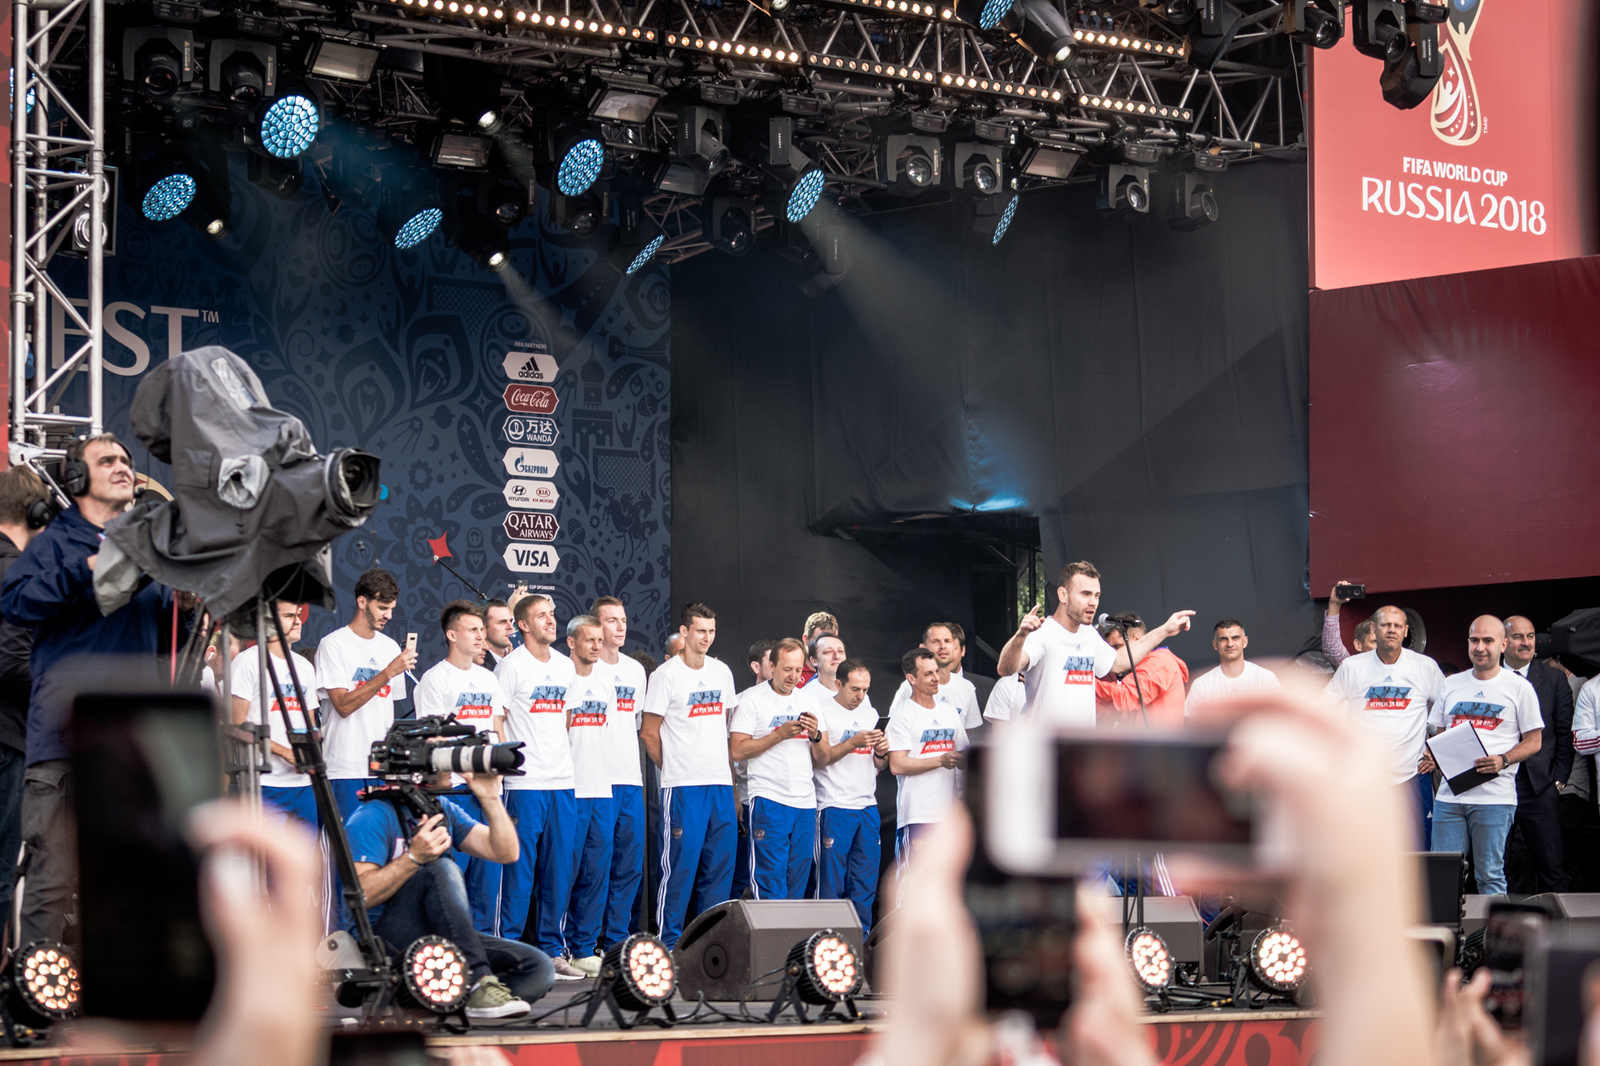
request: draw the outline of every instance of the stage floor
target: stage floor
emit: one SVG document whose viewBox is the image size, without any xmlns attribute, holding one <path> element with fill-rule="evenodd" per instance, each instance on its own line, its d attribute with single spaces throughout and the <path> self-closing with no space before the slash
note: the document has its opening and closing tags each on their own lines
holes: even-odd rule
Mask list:
<svg viewBox="0 0 1600 1066">
<path fill-rule="evenodd" d="M 603 1009 L 591 1029 L 567 1028 L 581 1021 L 582 1007 L 557 1012 L 536 1025 L 483 1028 L 459 1036 L 432 1030 L 430 1045 L 495 1045 L 515 1063 L 543 1066 L 749 1066 L 754 1052 L 763 1066 L 851 1066 L 866 1049 L 888 1001 L 868 1000 L 861 1005 L 869 1017 L 855 1022 L 830 1021 L 808 1025 L 794 1024 L 790 1015 L 776 1025 L 700 1019 L 668 1030 L 648 1024 L 626 1031 L 617 1029 Z M 1145 1016 L 1152 1045 L 1161 1066 L 1306 1066 L 1317 1046 L 1316 1012 L 1273 1010 L 1227 1010 Z M 0 1061 L 46 1060 L 67 1066 L 176 1066 L 186 1060 L 182 1046 L 128 1045 L 114 1055 L 90 1054 L 54 1047 L 0 1049 Z M 536 1006 L 536 1014 L 587 992 L 588 983 L 561 984 Z M 737 1003 L 714 1005 L 737 1016 Z M 767 1005 L 750 1004 L 752 1015 Z M 693 1008 L 679 1005 L 680 1017 Z"/>
</svg>

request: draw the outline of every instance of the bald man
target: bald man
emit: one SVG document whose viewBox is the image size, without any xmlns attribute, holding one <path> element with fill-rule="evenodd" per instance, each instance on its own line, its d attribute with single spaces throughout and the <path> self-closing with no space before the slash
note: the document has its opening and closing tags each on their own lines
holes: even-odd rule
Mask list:
<svg viewBox="0 0 1600 1066">
<path fill-rule="evenodd" d="M 1537 697 L 1531 684 L 1519 674 L 1501 665 L 1506 646 L 1506 627 L 1496 616 L 1484 615 L 1474 620 L 1469 630 L 1468 650 L 1473 669 L 1447 677 L 1429 719 L 1430 734 L 1466 724 L 1475 730 L 1486 754 L 1474 762 L 1482 783 L 1464 786 L 1458 795 L 1448 779 L 1441 783 L 1435 804 L 1431 851 L 1472 853 L 1478 893 L 1491 895 L 1507 893 L 1504 865 L 1505 847 L 1517 808 L 1516 767 L 1540 750 L 1543 732 Z M 1436 764 L 1426 750 L 1418 765 L 1419 774 L 1431 773 Z"/>
<path fill-rule="evenodd" d="M 1507 881 L 1509 890 L 1521 894 L 1571 891 L 1562 842 L 1559 799 L 1573 766 L 1573 693 L 1564 672 L 1535 659 L 1536 629 L 1529 618 L 1513 615 L 1505 620 L 1508 640 L 1501 665 L 1528 680 L 1537 695 L 1543 727 L 1540 749 L 1519 766 L 1516 776 L 1517 806 L 1513 841 L 1507 852 Z"/>
<path fill-rule="evenodd" d="M 1374 734 L 1390 753 L 1393 783 L 1410 788 L 1417 817 L 1417 839 L 1420 850 L 1428 850 L 1433 803 L 1432 780 L 1415 769 L 1423 753 L 1427 720 L 1445 678 L 1437 664 L 1430 658 L 1403 647 L 1409 628 L 1403 609 L 1385 605 L 1371 617 L 1378 637 L 1375 649 L 1348 657 L 1340 664 L 1324 695 L 1339 702 L 1359 725 Z"/>
</svg>

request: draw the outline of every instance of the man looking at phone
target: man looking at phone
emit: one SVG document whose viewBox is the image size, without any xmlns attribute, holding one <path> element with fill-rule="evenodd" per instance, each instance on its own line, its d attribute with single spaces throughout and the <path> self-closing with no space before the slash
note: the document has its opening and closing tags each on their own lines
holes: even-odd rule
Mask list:
<svg viewBox="0 0 1600 1066">
<path fill-rule="evenodd" d="M 1448 779 L 1441 783 L 1435 802 L 1431 851 L 1466 853 L 1470 842 L 1478 891 L 1486 895 L 1505 894 L 1504 851 L 1517 806 L 1514 766 L 1540 751 L 1543 724 L 1536 694 L 1530 682 L 1500 664 L 1506 647 L 1506 628 L 1499 618 L 1486 615 L 1475 619 L 1469 630 L 1469 653 L 1473 669 L 1444 679 L 1428 721 L 1431 733 L 1470 723 L 1487 754 L 1475 760 L 1474 770 L 1492 778 L 1457 795 Z M 1431 774 L 1436 764 L 1425 748 L 1416 769 L 1419 774 Z"/>
<path fill-rule="evenodd" d="M 815 841 L 817 800 L 813 770 L 826 759 L 815 699 L 797 688 L 806 659 L 804 647 L 795 638 L 783 638 L 772 649 L 773 673 L 771 680 L 741 694 L 730 728 L 729 751 L 732 760 L 748 762 L 750 800 L 746 809 L 749 838 L 751 876 L 756 899 L 803 899 Z"/>
<path fill-rule="evenodd" d="M 1165 623 L 1121 649 L 1112 649 L 1094 629 L 1093 622 L 1101 597 L 1100 572 L 1088 561 L 1069 563 L 1058 574 L 1057 611 L 1045 619 L 1041 604 L 1028 613 L 1001 652 L 998 669 L 1002 676 L 1023 672 L 1027 693 L 1025 715 L 1044 714 L 1050 722 L 1082 728 L 1095 726 L 1095 680 L 1115 670 L 1121 674 L 1175 634 L 1188 630 L 1193 610 L 1177 610 Z"/>
<path fill-rule="evenodd" d="M 462 952 L 470 992 L 464 1011 L 472 1021 L 511 1021 L 529 1014 L 529 1005 L 547 992 L 555 979 L 550 957 L 532 946 L 481 934 L 475 929 L 460 868 L 452 859 L 455 850 L 491 863 L 514 864 L 519 854 L 518 832 L 501 800 L 499 775 L 462 774 L 485 819 L 482 823 L 469 815 L 449 796 L 437 797 L 443 811 L 418 821 L 408 815 L 403 823 L 395 805 L 381 799 L 362 803 L 346 822 L 346 830 L 374 932 L 396 951 L 403 951 L 420 936 L 435 935 L 450 939 Z M 435 783 L 444 786 L 450 778 L 446 772 Z"/>
<path fill-rule="evenodd" d="M 912 692 L 899 715 L 890 718 L 887 734 L 889 768 L 898 778 L 896 854 L 902 866 L 907 863 L 929 829 L 944 817 L 957 795 L 957 769 L 962 765 L 968 742 L 961 711 L 939 688 L 938 668 L 932 652 L 920 647 L 905 653 L 900 665 Z"/>
<path fill-rule="evenodd" d="M 830 698 L 818 698 L 818 716 L 826 739 L 821 743 L 822 761 L 815 770 L 816 792 L 819 807 L 817 827 L 817 898 L 851 900 L 865 934 L 870 928 L 880 866 L 880 826 L 876 795 L 878 775 L 889 763 L 888 737 L 878 728 L 877 717 L 868 697 L 871 679 L 868 665 L 860 659 L 847 659 L 838 665 L 838 692 Z"/>
<path fill-rule="evenodd" d="M 920 646 L 930 652 L 938 669 L 939 691 L 961 710 L 964 728 L 970 732 L 982 724 L 982 715 L 975 689 L 971 682 L 952 672 L 960 669 L 960 644 L 955 636 L 953 623 L 937 622 L 926 626 Z M 892 700 L 888 716 L 892 721 L 911 696 L 911 686 L 903 681 Z"/>
<path fill-rule="evenodd" d="M 644 865 L 646 820 L 638 720 L 645 699 L 646 675 L 641 663 L 620 653 L 629 635 L 626 607 L 617 597 L 601 596 L 592 603 L 590 613 L 600 621 L 603 637 L 599 670 L 613 686 L 615 701 L 606 723 L 607 758 L 612 794 L 612 859 L 600 945 L 603 950 L 621 942 L 628 936 L 638 900 Z"/>
<path fill-rule="evenodd" d="M 1434 802 L 1431 777 L 1415 769 L 1423 756 L 1426 724 L 1431 708 L 1435 708 L 1445 677 L 1434 660 L 1403 647 L 1409 626 L 1404 613 L 1399 607 L 1384 606 L 1372 615 L 1379 641 L 1375 650 L 1346 658 L 1324 690 L 1324 695 L 1340 702 L 1352 717 L 1390 752 L 1394 784 L 1411 786 L 1417 819 L 1419 848 L 1428 849 Z"/>
<path fill-rule="evenodd" d="M 324 756 L 331 789 L 342 816 L 348 819 L 358 805 L 357 791 L 380 782 L 367 776 L 371 744 L 382 739 L 393 723 L 395 703 L 406 696 L 404 674 L 418 663 L 414 649 L 404 650 L 383 632 L 393 615 L 399 592 L 397 581 L 389 571 L 375 567 L 360 575 L 355 586 L 355 611 L 350 624 L 325 636 L 318 645 L 315 658 L 320 695 L 329 703 L 322 716 Z"/>
<path fill-rule="evenodd" d="M 1235 619 L 1222 619 L 1214 625 L 1212 644 L 1219 657 L 1219 667 L 1202 674 L 1193 681 L 1185 705 L 1185 715 L 1192 715 L 1203 704 L 1251 693 L 1281 689 L 1281 682 L 1274 672 L 1244 659 L 1249 639 L 1242 623 Z"/>
</svg>

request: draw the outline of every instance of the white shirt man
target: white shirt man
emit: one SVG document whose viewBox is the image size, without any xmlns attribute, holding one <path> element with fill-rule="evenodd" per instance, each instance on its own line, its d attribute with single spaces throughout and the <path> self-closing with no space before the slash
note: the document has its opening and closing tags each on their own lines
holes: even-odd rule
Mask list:
<svg viewBox="0 0 1600 1066">
<path fill-rule="evenodd" d="M 1115 670 L 1125 671 L 1171 637 L 1189 628 L 1192 610 L 1175 611 L 1165 623 L 1130 641 L 1131 646 L 1112 650 L 1092 625 L 1101 597 L 1100 574 L 1090 562 L 1074 562 L 1063 568 L 1058 576 L 1056 612 L 1045 619 L 1037 608 L 1027 614 L 1001 652 L 998 668 L 1001 675 L 1023 674 L 1027 693 L 1023 714 L 1044 716 L 1056 724 L 1089 729 L 1095 725 L 1095 680 Z"/>
<path fill-rule="evenodd" d="M 1433 851 L 1460 852 L 1472 851 L 1478 890 L 1487 895 L 1505 894 L 1504 849 L 1516 811 L 1516 765 L 1540 750 L 1543 722 L 1535 689 L 1525 678 L 1501 665 L 1506 645 L 1506 629 L 1500 618 L 1480 616 L 1469 629 L 1469 654 L 1474 668 L 1445 679 L 1428 721 L 1432 732 L 1470 723 L 1487 754 L 1477 760 L 1473 768 L 1490 779 L 1457 794 L 1448 780 L 1442 783 L 1435 799 L 1431 846 Z M 1431 772 L 1435 761 L 1425 752 L 1417 767 L 1419 773 Z"/>
<path fill-rule="evenodd" d="M 1275 673 L 1243 658 L 1250 639 L 1240 622 L 1225 618 L 1214 626 L 1212 645 L 1219 655 L 1219 667 L 1198 676 L 1191 684 L 1185 705 L 1185 714 L 1191 716 L 1204 704 L 1262 691 L 1281 690 L 1281 682 Z"/>
<path fill-rule="evenodd" d="M 1346 658 L 1326 687 L 1323 694 L 1342 703 L 1355 721 L 1375 736 L 1391 754 L 1392 780 L 1399 785 L 1412 780 L 1423 751 L 1427 719 L 1445 678 L 1435 661 L 1402 647 L 1409 628 L 1403 611 L 1394 607 L 1382 607 L 1373 616 L 1378 635 L 1378 648 Z M 1416 787 L 1431 791 L 1431 783 L 1416 782 Z"/>
<path fill-rule="evenodd" d="M 646 694 L 646 673 L 638 660 L 621 653 L 629 635 L 626 608 L 616 597 L 600 597 L 591 605 L 590 614 L 599 620 L 604 637 L 597 672 L 607 676 L 613 686 L 615 703 L 606 727 L 612 798 L 612 866 L 599 947 L 607 949 L 627 939 L 630 921 L 636 910 L 645 859 L 645 809 L 639 731 Z M 574 962 L 582 970 L 589 965 L 581 959 Z"/>
<path fill-rule="evenodd" d="M 920 647 L 902 657 L 902 669 L 912 688 L 912 696 L 888 726 L 889 769 L 897 775 L 897 860 L 904 866 L 924 838 L 927 828 L 941 820 L 957 797 L 960 768 L 968 742 L 960 709 L 938 691 L 938 672 L 932 653 Z"/>
<path fill-rule="evenodd" d="M 880 839 L 877 787 L 880 772 L 888 765 L 889 745 L 867 697 L 871 679 L 867 665 L 859 659 L 847 659 L 835 667 L 839 678 L 838 692 L 830 698 L 818 700 L 818 716 L 824 735 L 822 764 L 815 769 L 816 793 L 819 807 L 817 833 L 817 898 L 851 900 L 864 932 L 870 929 L 879 873 Z"/>
<path fill-rule="evenodd" d="M 284 640 L 273 638 L 268 644 L 278 691 L 263 715 L 259 646 L 235 657 L 231 665 L 230 684 L 234 723 L 268 724 L 270 745 L 269 770 L 260 776 L 262 803 L 284 814 L 296 817 L 315 831 L 321 825 L 308 774 L 297 772 L 283 711 L 287 711 L 289 725 L 297 732 L 307 731 L 314 722 L 308 715 L 310 696 L 318 690 L 314 665 L 303 658 L 295 660 L 293 678 L 284 651 L 285 643 L 291 648 L 301 633 L 300 605 L 279 600 L 273 607 Z M 266 689 L 273 688 L 270 675 Z"/>
<path fill-rule="evenodd" d="M 1013 674 L 999 678 L 991 692 L 989 699 L 984 711 L 984 718 L 994 721 L 1008 721 L 1022 716 L 1026 702 L 1026 688 L 1025 677 L 1020 674 Z"/>
<path fill-rule="evenodd" d="M 796 899 L 804 896 L 815 840 L 817 803 L 813 769 L 824 754 L 815 698 L 805 694 L 797 687 L 806 663 L 805 649 L 798 641 L 788 637 L 773 647 L 773 679 L 742 694 L 732 720 L 729 742 L 731 758 L 748 762 L 749 794 L 747 817 L 751 876 L 756 899 Z"/>
<path fill-rule="evenodd" d="M 811 642 L 817 651 L 809 658 L 815 673 L 801 688 L 802 693 L 825 703 L 832 703 L 842 687 L 838 671 L 842 663 L 847 660 L 846 648 L 841 638 L 831 634 L 819 634 Z M 876 719 L 877 713 L 868 695 L 860 707 L 860 713 Z M 771 667 L 767 670 L 770 681 Z M 767 658 L 770 664 L 770 650 Z"/>
<path fill-rule="evenodd" d="M 575 865 L 576 802 L 574 792 L 575 780 L 566 723 L 566 695 L 575 675 L 571 661 L 552 647 L 558 633 L 554 602 L 546 595 L 531 595 L 518 601 L 514 611 L 524 644 L 502 660 L 495 672 L 509 709 L 494 723 L 503 741 L 524 741 L 524 776 L 506 778 L 506 806 L 516 826 L 521 850 L 517 861 L 506 868 L 502 883 L 499 936 L 519 940 L 526 926 L 533 893 L 538 894 L 538 918 L 532 942 L 557 961 L 557 978 L 581 979 L 583 974 L 565 963 L 560 925 L 569 900 Z"/>
<path fill-rule="evenodd" d="M 662 793 L 662 875 L 657 908 L 662 938 L 668 947 L 675 947 L 682 930 L 691 894 L 695 895 L 699 911 L 729 898 L 737 836 L 737 826 L 727 735 L 727 713 L 736 703 L 733 675 L 724 664 L 708 655 L 716 634 L 715 613 L 703 604 L 691 603 L 680 614 L 681 651 L 655 671 L 648 686 L 641 735 L 648 754 L 660 770 Z"/>
<path fill-rule="evenodd" d="M 333 795 L 343 818 L 348 819 L 360 803 L 356 795 L 361 788 L 379 783 L 367 775 L 372 744 L 384 737 L 393 723 L 396 702 L 406 696 L 405 672 L 416 666 L 416 652 L 403 650 L 382 632 L 393 616 L 399 585 L 388 571 L 374 568 L 361 575 L 355 587 L 356 608 L 350 624 L 325 636 L 318 645 L 315 658 L 319 697 L 329 701 L 322 717 L 324 757 Z"/>
<path fill-rule="evenodd" d="M 614 812 L 612 807 L 610 717 L 616 708 L 615 674 L 600 663 L 605 638 L 600 620 L 587 615 L 573 617 L 567 628 L 574 677 L 567 690 L 566 710 L 576 786 L 575 791 L 578 818 L 575 837 L 579 851 L 577 870 L 562 930 L 573 967 L 591 978 L 599 972 L 598 946 L 604 919 L 613 855 Z"/>
<path fill-rule="evenodd" d="M 932 652 L 939 674 L 939 691 L 953 704 L 961 709 L 964 727 L 969 731 L 981 726 L 983 718 L 974 685 L 960 674 L 960 645 L 947 624 L 935 623 L 926 627 L 920 647 Z M 911 685 L 903 681 L 891 701 L 889 717 L 892 721 L 911 695 Z"/>
</svg>

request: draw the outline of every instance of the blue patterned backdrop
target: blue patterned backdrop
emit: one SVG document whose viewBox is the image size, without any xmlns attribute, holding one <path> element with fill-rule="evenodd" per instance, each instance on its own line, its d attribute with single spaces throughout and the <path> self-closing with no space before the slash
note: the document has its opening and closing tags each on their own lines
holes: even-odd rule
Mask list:
<svg viewBox="0 0 1600 1066">
<path fill-rule="evenodd" d="M 310 174 L 300 195 L 284 202 L 245 181 L 241 166 L 234 173 L 234 230 L 221 242 L 210 242 L 179 220 L 150 224 L 122 205 L 115 256 L 106 260 L 106 423 L 133 446 L 137 467 L 165 484 L 168 472 L 134 440 L 127 419 L 134 390 L 148 368 L 166 358 L 180 329 L 182 349 L 220 343 L 245 358 L 262 378 L 274 405 L 303 419 L 322 451 L 356 445 L 381 457 L 387 498 L 364 527 L 337 540 L 334 555 L 340 607 L 336 616 L 314 610 L 306 642 L 347 622 L 356 575 L 376 563 L 395 572 L 403 591 L 389 634 L 420 633 L 423 668 L 444 654 L 436 610 L 447 599 L 473 594 L 433 560 L 427 540 L 446 534 L 454 566 L 492 597 L 508 593 L 505 484 L 507 352 L 546 350 L 555 359 L 557 490 L 556 572 L 522 578 L 553 593 L 562 625 L 597 595 L 616 594 L 630 606 L 631 646 L 659 649 L 668 621 L 670 494 L 669 457 L 669 288 L 667 268 L 651 266 L 626 279 L 608 265 L 602 250 L 545 225 L 542 204 L 512 233 L 513 265 L 499 275 L 480 269 L 437 234 L 414 251 L 396 252 L 378 235 L 370 215 L 347 205 L 331 216 Z M 58 260 L 57 275 L 69 293 L 85 292 L 81 262 Z"/>
</svg>

